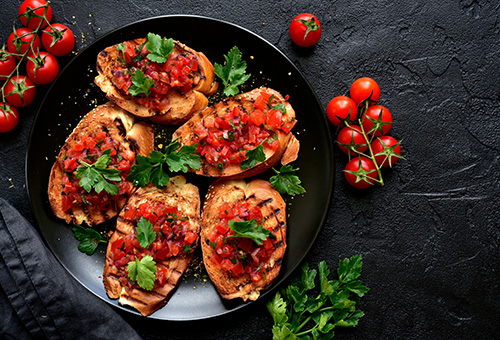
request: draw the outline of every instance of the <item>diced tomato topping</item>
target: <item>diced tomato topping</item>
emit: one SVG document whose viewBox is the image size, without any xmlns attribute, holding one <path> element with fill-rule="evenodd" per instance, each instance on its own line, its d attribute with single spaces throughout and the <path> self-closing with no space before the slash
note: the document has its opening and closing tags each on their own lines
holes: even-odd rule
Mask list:
<svg viewBox="0 0 500 340">
<path fill-rule="evenodd" d="M 73 158 L 68 158 L 64 160 L 64 168 L 66 172 L 71 172 L 75 170 L 77 166 L 77 163 L 75 159 Z"/>
<path fill-rule="evenodd" d="M 75 143 L 73 148 L 74 148 L 75 151 L 82 151 L 84 149 L 84 145 L 81 141 L 76 143 Z"/>
<path fill-rule="evenodd" d="M 73 206 L 72 202 L 68 196 L 66 195 L 62 195 L 62 207 L 63 211 L 67 211 Z"/>
<path fill-rule="evenodd" d="M 294 120 L 290 122 L 286 122 L 281 126 L 281 130 L 286 133 L 289 133 L 291 130 L 295 125 L 297 121 L 295 120 Z"/>
<path fill-rule="evenodd" d="M 265 123 L 267 119 L 267 117 L 265 113 L 263 111 L 259 110 L 255 110 L 250 114 L 250 118 L 253 124 L 254 124 L 257 126 L 259 126 Z"/>
<path fill-rule="evenodd" d="M 266 106 L 267 103 L 262 96 L 260 96 L 255 100 L 254 105 L 255 107 L 260 110 L 264 110 Z"/>
<path fill-rule="evenodd" d="M 272 126 L 277 128 L 281 128 L 282 122 L 282 115 L 281 111 L 277 110 L 270 110 L 269 113 L 269 117 L 267 123 L 268 124 Z"/>
<path fill-rule="evenodd" d="M 184 240 L 187 244 L 191 244 L 197 239 L 198 235 L 195 233 L 189 231 L 187 232 L 186 233 L 186 237 L 185 235 Z"/>
<path fill-rule="evenodd" d="M 163 287 L 166 283 L 166 277 L 164 269 L 161 268 L 157 270 L 155 274 L 156 283 L 160 286 Z"/>
</svg>

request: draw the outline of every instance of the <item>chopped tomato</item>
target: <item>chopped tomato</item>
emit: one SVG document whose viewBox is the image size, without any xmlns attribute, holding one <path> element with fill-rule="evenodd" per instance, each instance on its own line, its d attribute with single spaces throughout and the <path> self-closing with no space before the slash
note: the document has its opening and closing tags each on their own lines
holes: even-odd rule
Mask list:
<svg viewBox="0 0 500 340">
<path fill-rule="evenodd" d="M 191 232 L 187 231 L 189 232 L 186 232 L 186 237 L 185 235 L 184 240 L 187 244 L 191 244 L 197 239 L 198 235 L 195 233 Z"/>
<path fill-rule="evenodd" d="M 274 127 L 279 128 L 281 127 L 282 123 L 282 115 L 281 111 L 277 110 L 270 110 L 269 113 L 269 117 L 267 123 L 268 124 Z"/>
<path fill-rule="evenodd" d="M 63 211 L 67 211 L 73 206 L 72 202 L 68 196 L 66 195 L 62 195 L 62 207 Z"/>
<path fill-rule="evenodd" d="M 254 105 L 255 107 L 260 110 L 264 110 L 265 107 L 267 103 L 266 102 L 262 96 L 258 96 L 254 103 Z"/>
<path fill-rule="evenodd" d="M 267 117 L 265 113 L 263 111 L 259 110 L 256 110 L 251 113 L 250 118 L 254 125 L 259 126 L 265 123 L 267 119 Z"/>
</svg>

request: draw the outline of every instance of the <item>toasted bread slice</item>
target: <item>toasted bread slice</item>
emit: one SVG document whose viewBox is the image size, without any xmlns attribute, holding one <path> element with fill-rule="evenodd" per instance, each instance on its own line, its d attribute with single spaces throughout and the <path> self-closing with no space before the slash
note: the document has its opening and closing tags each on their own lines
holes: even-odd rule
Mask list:
<svg viewBox="0 0 500 340">
<path fill-rule="evenodd" d="M 109 297 L 113 299 L 119 299 L 120 304 L 132 306 L 145 316 L 149 315 L 166 304 L 173 290 L 193 257 L 193 252 L 197 246 L 198 242 L 197 236 L 199 232 L 200 210 L 200 200 L 198 188 L 192 184 L 188 184 L 183 176 L 177 176 L 172 178 L 168 185 L 163 189 L 150 186 L 138 189 L 131 197 L 127 204 L 118 217 L 116 228 L 108 244 L 103 280 L 106 291 Z M 154 214 L 160 215 L 158 220 L 152 222 L 157 229 L 162 232 L 161 236 L 157 235 L 155 241 L 146 249 L 139 247 L 131 246 L 131 250 L 127 252 L 127 246 L 122 246 L 126 254 L 119 259 L 113 249 L 123 240 L 128 239 L 136 239 L 137 232 L 136 228 L 138 216 L 131 213 L 132 209 L 138 209 L 144 203 L 155 208 Z M 173 232 L 167 233 L 165 227 L 169 222 L 161 221 L 160 205 L 169 209 L 176 208 L 178 212 L 176 217 L 177 221 L 182 221 L 182 232 L 187 234 L 189 232 L 196 236 L 196 240 L 189 245 L 189 250 L 180 249 L 176 255 L 158 259 L 160 250 L 157 246 L 167 238 L 175 240 L 185 237 L 180 234 L 173 236 Z M 151 290 L 142 289 L 137 283 L 129 282 L 128 278 L 127 263 L 117 261 L 131 255 L 131 260 L 141 259 L 146 253 L 155 259 L 157 271 L 154 285 Z M 164 284 L 160 284 L 159 274 L 163 275 Z M 170 250 L 174 247 L 169 244 Z"/>
<path fill-rule="evenodd" d="M 121 107 L 139 117 L 149 117 L 152 121 L 163 124 L 180 124 L 188 119 L 193 115 L 207 106 L 208 100 L 205 95 L 213 94 L 217 90 L 218 84 L 215 80 L 214 67 L 205 55 L 177 41 L 174 42 L 174 49 L 166 63 L 155 63 L 148 61 L 148 68 L 154 67 L 155 83 L 149 95 L 139 94 L 132 96 L 129 91 L 129 87 L 132 83 L 130 74 L 138 65 L 131 61 L 130 55 L 143 57 L 149 53 L 145 47 L 146 39 L 142 38 L 129 41 L 108 47 L 98 54 L 97 61 L 97 70 L 99 74 L 95 79 L 95 83 L 104 91 L 109 99 L 115 102 Z M 190 57 L 194 62 L 190 71 L 183 79 L 184 83 L 175 80 L 166 66 L 186 56 Z M 127 49 L 122 52 L 124 45 Z M 125 53 L 130 53 L 126 58 Z M 158 93 L 156 89 L 162 90 Z"/>
<path fill-rule="evenodd" d="M 297 158 L 300 146 L 299 142 L 290 131 L 291 127 L 295 124 L 295 112 L 289 102 L 285 100 L 279 92 L 269 88 L 261 87 L 225 100 L 209 107 L 194 116 L 174 132 L 173 139 L 179 138 L 181 145 L 197 145 L 197 153 L 202 155 L 200 170 L 196 170 L 196 174 L 207 176 L 234 179 L 245 178 L 257 175 L 276 165 L 281 159 L 283 165 L 291 162 Z M 249 126 L 254 123 L 252 117 L 264 114 L 260 119 L 259 134 L 264 133 L 268 136 L 267 140 L 271 143 L 273 147 L 266 141 L 262 145 L 266 160 L 258 162 L 252 167 L 243 168 L 242 161 L 246 159 L 245 154 L 250 148 L 249 144 L 245 145 L 246 140 L 250 140 L 257 134 Z M 268 99 L 262 102 L 263 98 L 271 98 L 273 108 L 280 107 L 286 109 L 285 113 L 278 112 L 280 125 L 272 122 L 271 116 L 276 114 L 277 110 L 270 107 Z M 240 161 L 226 160 L 221 162 L 221 155 L 226 147 L 230 149 L 232 154 L 238 156 Z M 221 119 L 230 123 L 218 124 Z M 233 112 L 239 112 L 239 116 L 234 116 Z M 215 142 L 208 142 L 209 137 Z"/>
<path fill-rule="evenodd" d="M 257 178 L 247 183 L 243 180 L 217 180 L 210 186 L 203 206 L 200 237 L 202 246 L 204 264 L 211 279 L 221 296 L 225 299 L 241 298 L 245 300 L 255 300 L 260 296 L 260 292 L 270 286 L 279 273 L 286 248 L 286 205 L 279 193 L 273 189 L 269 182 Z M 228 236 L 232 232 L 230 228 L 220 241 L 220 228 L 224 229 L 225 219 L 232 219 L 237 220 L 243 217 L 238 215 L 236 206 L 240 206 L 248 203 L 248 209 L 253 215 L 255 207 L 262 213 L 262 226 L 273 234 L 260 246 L 253 241 L 244 241 L 245 245 L 241 243 L 242 238 Z M 226 261 L 228 265 L 235 264 L 239 266 L 226 252 L 226 245 L 230 245 L 229 251 L 236 252 L 238 261 L 244 265 L 244 269 L 235 267 L 237 272 L 242 271 L 235 276 L 233 269 L 227 270 L 222 261 Z M 252 262 L 254 257 L 260 258 L 260 263 Z M 231 259 L 228 263 L 226 259 Z"/>
<path fill-rule="evenodd" d="M 99 224 L 116 216 L 125 204 L 134 189 L 131 183 L 125 179 L 128 171 L 124 170 L 120 173 L 122 181 L 114 184 L 121 186 L 116 195 L 107 194 L 105 190 L 98 195 L 94 189 L 87 195 L 83 188 L 75 188 L 79 180 L 75 178 L 78 167 L 82 165 L 82 161 L 89 163 L 95 162 L 100 155 L 108 146 L 117 152 L 108 168 L 117 169 L 119 160 L 117 157 L 126 157 L 129 166 L 135 163 L 135 155 L 140 154 L 146 156 L 154 149 L 154 136 L 152 128 L 144 122 L 136 122 L 134 117 L 113 103 L 109 102 L 94 109 L 85 115 L 66 140 L 51 170 L 48 189 L 49 200 L 54 214 L 68 223 L 80 224 L 84 222 L 91 226 Z M 112 142 L 108 143 L 95 140 L 98 132 L 102 135 L 106 135 L 106 139 L 111 138 Z M 76 163 L 69 164 L 72 158 Z M 124 161 L 120 167 L 124 169 Z"/>
</svg>

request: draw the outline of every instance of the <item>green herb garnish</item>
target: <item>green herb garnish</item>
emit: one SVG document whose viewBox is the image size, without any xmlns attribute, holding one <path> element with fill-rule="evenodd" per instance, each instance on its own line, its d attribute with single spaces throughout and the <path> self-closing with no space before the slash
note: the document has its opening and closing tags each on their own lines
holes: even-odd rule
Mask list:
<svg viewBox="0 0 500 340">
<path fill-rule="evenodd" d="M 248 80 L 250 76 L 249 74 L 245 74 L 247 65 L 245 61 L 242 60 L 242 55 L 240 51 L 236 45 L 227 53 L 229 54 L 225 55 L 224 54 L 225 62 L 224 66 L 217 63 L 214 63 L 215 74 L 221 79 L 225 87 L 223 93 L 227 96 L 233 96 L 239 93 L 238 87 Z"/>
<path fill-rule="evenodd" d="M 306 192 L 305 188 L 301 186 L 301 180 L 295 174 L 299 169 L 295 169 L 290 165 L 283 165 L 279 171 L 273 168 L 272 168 L 276 175 L 270 177 L 270 182 L 273 187 L 281 194 L 285 194 L 291 195 L 298 194 L 302 194 Z"/>
<path fill-rule="evenodd" d="M 267 308 L 274 321 L 273 332 L 273 340 L 298 339 L 333 339 L 335 327 L 355 327 L 364 313 L 356 308 L 360 298 L 370 290 L 358 279 L 361 273 L 362 265 L 362 255 L 357 255 L 339 262 L 338 273 L 338 280 L 327 280 L 330 272 L 325 261 L 319 262 L 318 271 L 314 269 L 309 270 L 307 262 L 302 267 L 301 273 L 293 280 L 289 286 L 280 290 L 267 304 Z M 319 288 L 315 283 L 318 274 Z"/>
<path fill-rule="evenodd" d="M 255 218 L 250 221 L 239 221 L 229 220 L 228 224 L 235 233 L 227 237 L 238 237 L 249 238 L 257 244 L 262 245 L 265 240 L 269 237 L 273 237 L 274 236 L 270 231 L 266 229 L 261 225 L 260 226 Z"/>
<path fill-rule="evenodd" d="M 96 231 L 96 230 L 78 225 L 74 224 L 72 228 L 73 233 L 75 237 L 79 241 L 78 249 L 82 252 L 88 255 L 92 255 L 95 251 L 99 243 L 106 243 L 101 234 Z"/>
<path fill-rule="evenodd" d="M 170 39 L 163 38 L 159 35 L 152 33 L 148 33 L 147 38 L 147 42 L 146 47 L 150 53 L 146 55 L 148 59 L 154 62 L 160 63 L 164 63 L 168 60 L 170 55 L 174 49 L 174 43 L 173 39 L 169 38 Z"/>
<path fill-rule="evenodd" d="M 258 145 L 258 146 L 253 149 L 249 150 L 245 153 L 246 159 L 241 162 L 240 167 L 242 169 L 244 169 L 253 168 L 257 163 L 262 162 L 266 160 L 266 156 L 264 151 L 263 144 L 267 139 L 263 141 Z"/>
<path fill-rule="evenodd" d="M 155 276 L 157 269 L 156 264 L 153 259 L 150 255 L 146 255 L 139 261 L 136 256 L 135 261 L 129 262 L 127 266 L 128 275 L 128 279 L 133 282 L 136 281 L 138 285 L 144 289 L 148 290 L 152 290 L 154 286 Z"/>
<path fill-rule="evenodd" d="M 121 171 L 117 169 L 108 169 L 107 167 L 111 161 L 111 149 L 106 149 L 95 163 L 89 164 L 83 161 L 80 161 L 83 166 L 77 168 L 75 176 L 76 178 L 80 179 L 79 185 L 89 192 L 93 189 L 98 193 L 99 193 L 103 190 L 112 195 L 116 195 L 118 192 L 119 186 L 107 181 L 114 181 L 119 182 L 122 180 L 119 175 Z"/>
<path fill-rule="evenodd" d="M 168 172 L 177 172 L 181 171 L 185 173 L 190 169 L 199 169 L 201 164 L 199 155 L 195 154 L 196 147 L 185 145 L 179 149 L 180 144 L 176 139 L 167 146 L 164 153 L 154 150 L 150 153 L 149 157 L 138 155 L 136 158 L 137 164 L 133 165 L 130 173 L 127 179 L 131 181 L 136 186 L 145 187 L 151 181 L 157 187 L 165 187 L 168 183 L 170 179 Z"/>
<path fill-rule="evenodd" d="M 152 242 L 156 239 L 157 235 L 157 233 L 153 230 L 153 226 L 146 218 L 142 217 L 141 217 L 138 222 L 136 227 L 137 233 L 137 239 L 139 242 L 141 247 L 147 249 L 148 249 Z"/>
<path fill-rule="evenodd" d="M 131 96 L 137 96 L 143 94 L 147 97 L 149 96 L 151 87 L 154 86 L 154 81 L 145 75 L 141 70 L 137 69 L 131 78 L 132 84 L 129 88 L 128 90 Z"/>
</svg>

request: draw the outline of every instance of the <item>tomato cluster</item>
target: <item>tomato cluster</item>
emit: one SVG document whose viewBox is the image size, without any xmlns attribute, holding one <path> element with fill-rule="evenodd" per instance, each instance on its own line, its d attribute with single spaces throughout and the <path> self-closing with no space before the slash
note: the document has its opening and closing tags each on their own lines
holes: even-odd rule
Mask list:
<svg viewBox="0 0 500 340">
<path fill-rule="evenodd" d="M 330 101 L 327 107 L 327 114 L 329 121 L 340 129 L 337 136 L 337 142 L 340 150 L 349 155 L 350 161 L 346 164 L 344 172 L 347 182 L 354 187 L 361 189 L 370 187 L 376 182 L 384 185 L 380 168 L 385 167 L 391 167 L 401 156 L 401 147 L 399 142 L 392 137 L 387 135 L 391 128 L 393 123 L 392 115 L 386 107 L 376 104 L 380 98 L 380 87 L 374 80 L 368 77 L 363 77 L 356 80 L 350 87 L 350 96 L 337 96 Z"/>
<path fill-rule="evenodd" d="M 14 29 L 7 41 L 7 48 L 0 49 L 0 77 L 2 97 L 0 104 L 0 132 L 9 132 L 17 125 L 19 118 L 18 111 L 13 107 L 24 107 L 32 103 L 36 94 L 36 85 L 45 85 L 51 83 L 57 76 L 59 72 L 59 65 L 55 56 L 64 56 L 71 52 L 76 41 L 72 32 L 67 26 L 57 23 L 50 24 L 53 14 L 50 5 L 44 0 L 26 0 L 20 5 L 18 18 L 24 27 Z"/>
</svg>

